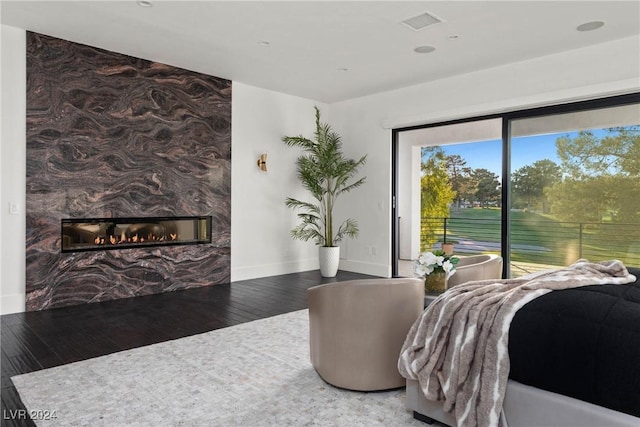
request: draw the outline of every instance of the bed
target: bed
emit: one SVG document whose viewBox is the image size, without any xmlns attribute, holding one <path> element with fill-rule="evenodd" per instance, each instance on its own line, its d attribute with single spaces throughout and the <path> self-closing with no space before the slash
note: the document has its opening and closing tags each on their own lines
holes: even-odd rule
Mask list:
<svg viewBox="0 0 640 427">
<path fill-rule="evenodd" d="M 636 282 L 624 285 L 600 284 L 550 292 L 527 303 L 514 315 L 508 334 L 508 348 L 510 368 L 500 419 L 501 427 L 560 426 L 640 426 L 640 268 L 627 268 L 636 278 Z M 428 423 L 435 420 L 451 426 L 457 426 L 455 417 L 443 410 L 442 402 L 425 399 L 417 381 L 407 378 L 407 405 L 414 413 L 414 417 Z"/>
</svg>

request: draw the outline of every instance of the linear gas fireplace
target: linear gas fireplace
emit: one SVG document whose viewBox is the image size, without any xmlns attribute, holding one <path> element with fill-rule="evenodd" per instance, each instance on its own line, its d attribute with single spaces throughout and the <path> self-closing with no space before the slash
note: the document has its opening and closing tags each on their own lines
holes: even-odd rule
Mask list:
<svg viewBox="0 0 640 427">
<path fill-rule="evenodd" d="M 193 217 L 166 217 L 132 218 L 76 219 L 61 219 L 62 231 L 62 252 L 70 252 L 119 249 L 127 248 L 156 246 L 202 244 L 211 243 L 211 216 L 197 216 Z"/>
</svg>

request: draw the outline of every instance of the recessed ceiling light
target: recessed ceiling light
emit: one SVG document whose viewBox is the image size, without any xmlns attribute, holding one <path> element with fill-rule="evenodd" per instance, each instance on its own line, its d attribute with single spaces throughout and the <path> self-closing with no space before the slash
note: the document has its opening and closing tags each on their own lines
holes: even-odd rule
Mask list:
<svg viewBox="0 0 640 427">
<path fill-rule="evenodd" d="M 263 47 L 266 47 L 270 45 L 271 44 L 267 41 L 259 41 L 258 44 L 259 45 Z"/>
<path fill-rule="evenodd" d="M 604 26 L 604 22 L 600 21 L 589 21 L 591 22 L 587 22 L 580 25 L 575 29 L 578 31 L 582 31 L 582 32 L 595 30 L 600 28 Z"/>
<path fill-rule="evenodd" d="M 146 8 L 149 8 L 153 6 L 152 2 L 147 0 L 139 0 L 136 2 L 138 6 Z"/>
<path fill-rule="evenodd" d="M 415 47 L 414 52 L 419 53 L 428 53 L 432 52 L 436 50 L 436 48 L 432 46 L 425 45 L 423 46 Z"/>
</svg>

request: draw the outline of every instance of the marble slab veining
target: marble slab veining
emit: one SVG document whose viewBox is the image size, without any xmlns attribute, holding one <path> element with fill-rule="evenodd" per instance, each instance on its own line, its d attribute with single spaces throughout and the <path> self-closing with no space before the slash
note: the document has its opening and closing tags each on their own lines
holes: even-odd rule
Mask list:
<svg viewBox="0 0 640 427">
<path fill-rule="evenodd" d="M 30 32 L 27 36 L 27 74 L 26 289 L 27 311 L 136 296 L 230 282 L 230 237 L 231 81 Z M 128 249 L 79 253 L 61 253 L 61 218 L 83 218 L 191 216 L 212 215 L 212 243 L 188 246 Z"/>
</svg>

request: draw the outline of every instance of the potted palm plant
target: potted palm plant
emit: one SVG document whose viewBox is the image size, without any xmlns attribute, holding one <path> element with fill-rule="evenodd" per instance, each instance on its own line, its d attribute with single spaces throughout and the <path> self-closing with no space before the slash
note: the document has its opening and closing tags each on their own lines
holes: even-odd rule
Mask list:
<svg viewBox="0 0 640 427">
<path fill-rule="evenodd" d="M 329 125 L 320 121 L 320 110 L 315 106 L 316 128 L 314 141 L 301 135 L 292 137 L 286 136 L 282 138 L 285 144 L 302 148 L 305 152 L 296 161 L 297 175 L 303 187 L 311 193 L 315 201 L 310 203 L 289 197 L 285 200 L 287 206 L 297 211 L 301 223 L 291 230 L 291 237 L 305 241 L 313 239 L 319 247 L 320 270 L 323 277 L 334 277 L 337 273 L 339 261 L 339 242 L 345 237 L 355 238 L 358 234 L 357 221 L 348 217 L 339 227 L 335 229 L 333 212 L 337 197 L 362 185 L 367 177 L 353 180 L 358 168 L 366 162 L 366 155 L 356 161 L 345 157 L 341 149 L 341 138 Z"/>
</svg>

